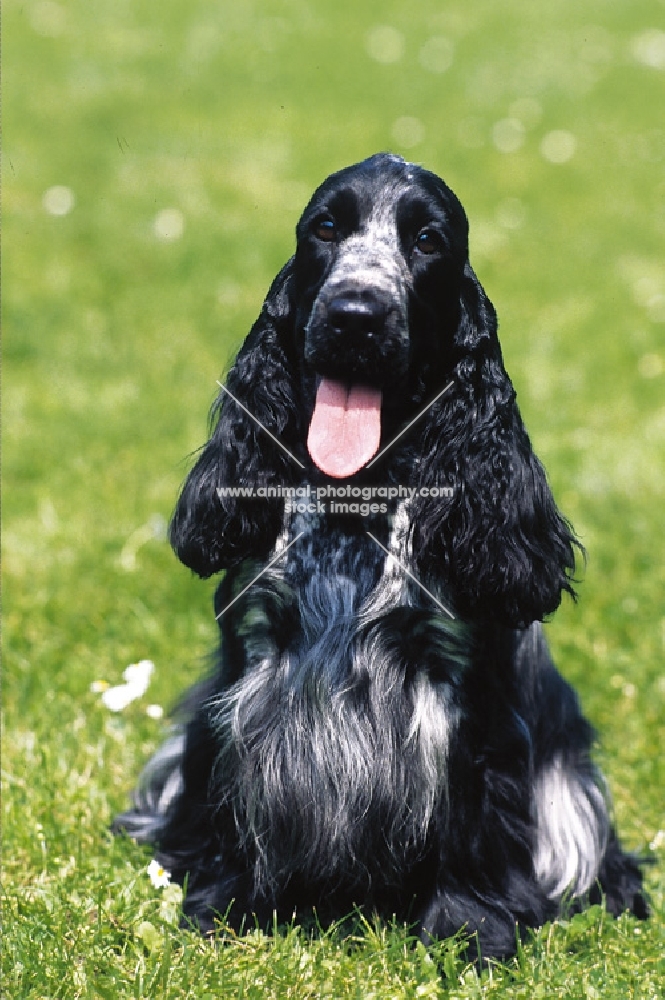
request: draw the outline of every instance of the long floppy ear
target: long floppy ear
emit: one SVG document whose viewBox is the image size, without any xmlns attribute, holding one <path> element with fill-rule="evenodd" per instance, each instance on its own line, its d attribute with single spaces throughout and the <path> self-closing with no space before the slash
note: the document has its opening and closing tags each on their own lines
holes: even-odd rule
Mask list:
<svg viewBox="0 0 665 1000">
<path fill-rule="evenodd" d="M 283 499 L 230 495 L 229 489 L 291 484 L 299 470 L 296 462 L 280 448 L 270 434 L 281 441 L 289 451 L 296 451 L 301 439 L 293 381 L 294 361 L 289 355 L 293 341 L 293 311 L 291 290 L 293 263 L 291 259 L 274 280 L 259 316 L 245 341 L 226 380 L 228 392 L 221 391 L 212 410 L 213 430 L 181 492 L 170 526 L 170 541 L 182 562 L 204 578 L 249 556 L 264 557 L 270 550 L 281 528 Z"/>
<path fill-rule="evenodd" d="M 522 627 L 556 610 L 564 590 L 575 597 L 572 584 L 576 547 L 583 551 L 555 504 L 542 466 L 533 452 L 515 400 L 515 392 L 503 366 L 495 312 L 468 262 L 462 280 L 460 321 L 455 336 L 456 361 L 453 388 L 432 408 L 424 428 L 420 486 L 452 487 L 452 497 L 418 500 L 413 509 L 414 560 L 423 574 L 448 578 L 453 600 L 460 614 L 489 616 L 511 627 Z"/>
</svg>

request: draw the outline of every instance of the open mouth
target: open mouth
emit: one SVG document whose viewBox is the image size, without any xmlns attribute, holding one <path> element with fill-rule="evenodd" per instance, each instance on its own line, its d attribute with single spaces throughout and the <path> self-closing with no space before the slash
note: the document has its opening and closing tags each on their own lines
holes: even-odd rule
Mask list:
<svg viewBox="0 0 665 1000">
<path fill-rule="evenodd" d="M 378 451 L 381 434 L 381 413 L 382 393 L 379 389 L 362 384 L 349 384 L 327 378 L 321 378 L 318 388 L 307 440 L 309 454 L 316 466 L 327 475 L 334 478 L 343 478 L 353 475 L 365 466 Z"/>
</svg>

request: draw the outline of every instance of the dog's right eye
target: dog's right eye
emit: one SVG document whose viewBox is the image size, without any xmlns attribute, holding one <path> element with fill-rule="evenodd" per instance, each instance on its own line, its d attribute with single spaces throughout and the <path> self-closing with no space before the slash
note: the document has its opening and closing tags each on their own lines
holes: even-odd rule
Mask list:
<svg viewBox="0 0 665 1000">
<path fill-rule="evenodd" d="M 313 231 L 315 236 L 320 240 L 324 242 L 333 242 L 337 236 L 337 230 L 334 220 L 329 217 L 325 216 L 316 219 L 313 225 Z"/>
</svg>

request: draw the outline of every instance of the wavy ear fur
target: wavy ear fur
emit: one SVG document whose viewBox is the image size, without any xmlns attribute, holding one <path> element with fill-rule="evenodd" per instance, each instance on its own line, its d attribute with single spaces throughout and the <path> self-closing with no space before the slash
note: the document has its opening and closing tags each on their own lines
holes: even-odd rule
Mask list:
<svg viewBox="0 0 665 1000">
<path fill-rule="evenodd" d="M 298 467 L 237 403 L 222 390 L 212 410 L 213 431 L 185 483 L 175 509 L 170 528 L 171 543 L 181 561 L 203 577 L 234 565 L 248 556 L 263 557 L 269 552 L 281 528 L 283 500 L 219 496 L 219 487 L 259 486 L 291 483 Z M 244 343 L 227 378 L 227 389 L 273 434 L 295 453 L 301 438 L 292 374 L 298 367 L 289 355 L 293 344 L 294 311 L 290 295 L 293 264 L 291 259 L 274 280 L 259 316 Z"/>
<path fill-rule="evenodd" d="M 468 616 L 487 616 L 513 627 L 522 627 L 555 611 L 565 590 L 573 596 L 572 576 L 575 566 L 575 546 L 582 551 L 568 524 L 557 509 L 542 466 L 534 454 L 516 403 L 514 390 L 504 368 L 497 333 L 496 313 L 468 263 L 462 281 L 461 316 L 455 339 L 459 359 L 454 370 L 455 386 L 433 409 L 424 428 L 421 485 L 453 486 L 454 496 L 438 500 L 420 499 L 413 512 L 413 540 L 415 561 L 423 574 L 441 577 L 444 564 L 458 612 Z"/>
</svg>

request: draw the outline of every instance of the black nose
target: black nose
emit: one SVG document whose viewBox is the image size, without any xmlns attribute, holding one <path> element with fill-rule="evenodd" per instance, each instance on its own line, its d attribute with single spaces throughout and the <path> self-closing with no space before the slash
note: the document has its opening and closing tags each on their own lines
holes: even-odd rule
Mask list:
<svg viewBox="0 0 665 1000">
<path fill-rule="evenodd" d="M 336 296 L 329 304 L 327 310 L 327 320 L 329 328 L 337 334 L 344 334 L 371 335 L 380 332 L 385 324 L 386 316 L 386 309 L 382 304 L 374 300 L 364 300 L 351 296 Z"/>
</svg>

